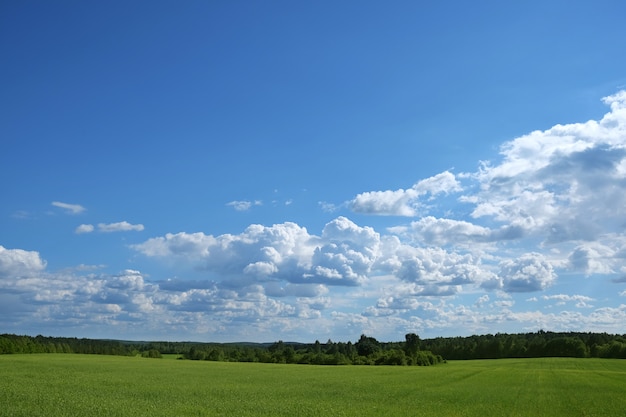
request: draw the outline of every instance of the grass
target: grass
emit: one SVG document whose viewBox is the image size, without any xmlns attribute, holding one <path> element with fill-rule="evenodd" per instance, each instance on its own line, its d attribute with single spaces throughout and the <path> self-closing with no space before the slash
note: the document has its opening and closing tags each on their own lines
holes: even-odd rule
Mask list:
<svg viewBox="0 0 626 417">
<path fill-rule="evenodd" d="M 626 407 L 626 360 L 617 360 L 552 358 L 469 361 L 456 361 L 433 367 L 393 367 L 288 365 L 186 361 L 87 355 L 44 354 L 40 355 L 0 355 L 0 416 L 334 416 L 622 416 Z"/>
</svg>

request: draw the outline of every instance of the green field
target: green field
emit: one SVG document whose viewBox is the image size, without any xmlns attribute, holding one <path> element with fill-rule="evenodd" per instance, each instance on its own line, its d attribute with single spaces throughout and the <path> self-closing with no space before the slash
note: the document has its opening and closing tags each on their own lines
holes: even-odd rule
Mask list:
<svg viewBox="0 0 626 417">
<path fill-rule="evenodd" d="M 213 362 L 66 354 L 35 354 L 31 355 L 0 355 L 0 416 L 169 416 L 565 416 L 623 416 L 626 412 L 626 360 L 548 358 L 460 361 L 429 367 L 352 366 L 327 366 Z"/>
</svg>

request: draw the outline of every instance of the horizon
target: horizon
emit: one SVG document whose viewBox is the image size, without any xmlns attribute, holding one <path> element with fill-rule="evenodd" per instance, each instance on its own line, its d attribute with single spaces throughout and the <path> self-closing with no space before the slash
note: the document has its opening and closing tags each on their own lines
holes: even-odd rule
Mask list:
<svg viewBox="0 0 626 417">
<path fill-rule="evenodd" d="M 141 339 L 141 340 L 109 338 L 87 338 L 78 336 L 72 337 L 45 335 L 9 334 L 3 334 L 21 337 L 29 337 L 34 338 L 39 337 L 57 339 L 71 338 L 87 340 L 102 341 L 109 341 L 125 343 L 181 343 L 204 344 L 223 344 L 227 345 L 232 344 L 270 345 L 281 342 L 285 344 L 312 345 L 318 342 L 322 345 L 341 343 L 357 343 L 361 336 L 372 337 L 365 334 L 360 335 L 356 340 L 333 340 L 329 339 L 324 342 L 320 340 L 308 341 L 300 341 L 279 339 L 271 341 L 248 341 L 244 340 L 238 341 L 226 341 L 222 342 L 189 340 L 168 340 L 164 339 L 154 340 Z M 549 330 L 540 329 L 533 332 L 509 333 L 494 333 L 474 334 L 466 336 L 439 336 L 428 338 L 423 338 L 418 335 L 420 341 L 426 341 L 438 339 L 483 337 L 490 336 L 521 336 L 533 334 L 605 334 L 618 337 L 626 335 L 626 334 L 599 332 L 579 332 L 575 331 L 557 332 Z M 404 343 L 406 340 L 379 340 L 375 338 L 379 343 L 386 344 Z"/>
<path fill-rule="evenodd" d="M 357 340 L 362 333 L 380 340 L 400 340 L 409 332 L 426 339 L 500 333 L 527 333 L 549 328 L 556 332 L 626 333 L 626 58 L 618 52 L 626 45 L 625 4 L 611 0 L 593 4 L 552 1 L 511 5 L 489 1 L 475 5 L 460 1 L 419 3 L 413 1 L 297 4 L 286 2 L 123 2 L 115 0 L 104 4 L 65 2 L 4 3 L 0 8 L 0 52 L 4 55 L 0 171 L 3 180 L 0 214 L 0 333 L 42 334 L 99 339 L 186 340 L 192 338 L 224 344 L 235 340 Z"/>
</svg>

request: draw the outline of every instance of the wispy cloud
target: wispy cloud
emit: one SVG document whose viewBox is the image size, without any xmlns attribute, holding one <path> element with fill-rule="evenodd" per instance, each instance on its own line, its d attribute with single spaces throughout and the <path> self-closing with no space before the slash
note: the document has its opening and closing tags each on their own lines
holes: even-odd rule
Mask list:
<svg viewBox="0 0 626 417">
<path fill-rule="evenodd" d="M 12 217 L 18 219 L 28 219 L 32 217 L 32 214 L 27 211 L 23 210 L 18 210 L 12 214 Z"/>
<path fill-rule="evenodd" d="M 341 208 L 341 206 L 336 204 L 323 201 L 319 201 L 318 204 L 322 211 L 329 213 L 335 212 Z"/>
<path fill-rule="evenodd" d="M 232 207 L 237 211 L 245 211 L 249 210 L 254 206 L 258 206 L 262 205 L 262 201 L 258 200 L 253 201 L 241 200 L 235 200 L 237 201 L 232 201 L 226 204 L 227 206 L 231 206 Z"/>
<path fill-rule="evenodd" d="M 60 208 L 66 211 L 67 213 L 72 214 L 78 214 L 83 212 L 87 209 L 82 206 L 77 204 L 72 204 L 55 201 L 51 203 L 51 205 Z"/>
</svg>

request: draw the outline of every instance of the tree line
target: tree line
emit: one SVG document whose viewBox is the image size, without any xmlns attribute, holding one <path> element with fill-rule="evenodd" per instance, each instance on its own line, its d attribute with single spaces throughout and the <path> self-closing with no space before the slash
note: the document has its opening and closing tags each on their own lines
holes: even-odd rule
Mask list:
<svg viewBox="0 0 626 417">
<path fill-rule="evenodd" d="M 533 333 L 515 334 L 505 334 L 501 333 L 463 337 L 454 337 L 426 339 L 421 343 L 423 347 L 436 353 L 449 360 L 484 359 L 514 358 L 551 357 L 575 357 L 584 358 L 588 357 L 626 359 L 626 335 L 613 335 L 605 333 L 561 332 L 548 332 L 541 330 Z"/>
<path fill-rule="evenodd" d="M 163 354 L 176 355 L 181 359 L 219 361 L 312 364 L 327 365 L 433 365 L 449 360 L 514 358 L 547 357 L 578 357 L 617 358 L 626 359 L 626 335 L 613 335 L 605 333 L 547 332 L 542 330 L 534 333 L 482 335 L 463 337 L 442 337 L 430 339 L 421 339 L 414 333 L 407 334 L 402 342 L 382 342 L 362 334 L 357 342 L 334 342 L 329 340 L 325 343 L 295 343 L 279 341 L 272 343 L 207 343 L 185 342 L 131 342 L 107 340 L 48 337 L 39 335 L 35 337 L 6 334 L 0 334 L 0 354 L 23 353 L 70 353 L 137 356 L 160 358 Z"/>
<path fill-rule="evenodd" d="M 290 343 L 279 341 L 265 347 L 235 344 L 229 345 L 193 345 L 189 351 L 184 354 L 184 358 L 194 360 L 203 360 L 253 362 L 328 365 L 372 365 L 429 366 L 444 362 L 442 357 L 431 352 L 419 349 L 419 337 L 414 334 L 407 334 L 405 342 L 384 343 L 378 341 L 374 338 L 362 335 L 357 342 L 334 342 L 330 340 L 325 343 L 316 342 L 312 344 Z"/>
<path fill-rule="evenodd" d="M 39 335 L 35 337 L 10 334 L 0 334 L 0 354 L 27 353 L 75 353 L 86 354 L 119 355 L 125 356 L 135 354 L 133 346 L 124 344 L 120 341 L 55 337 L 47 337 Z"/>
<path fill-rule="evenodd" d="M 0 337 L 0 354 L 27 353 L 71 353 L 137 356 L 160 358 L 164 354 L 176 354 L 180 359 L 221 361 L 312 364 L 327 365 L 417 365 L 424 366 L 433 365 L 443 362 L 443 358 L 430 352 L 419 349 L 419 337 L 414 334 L 407 334 L 405 342 L 385 343 L 364 335 L 355 343 L 332 342 L 331 340 L 323 344 L 318 341 L 312 344 L 277 342 L 269 344 L 255 343 L 224 343 L 162 342 L 130 342 L 107 340 L 46 337 L 39 335 L 35 337 L 3 334 Z"/>
</svg>

